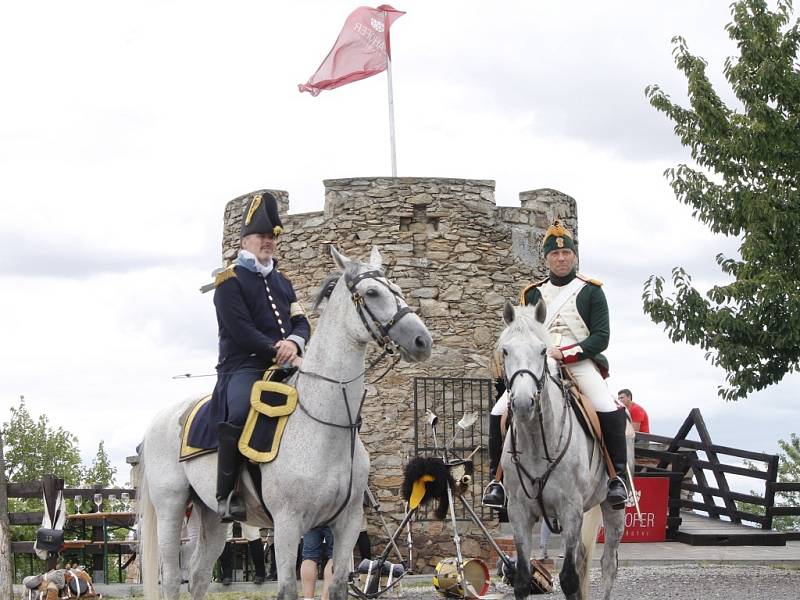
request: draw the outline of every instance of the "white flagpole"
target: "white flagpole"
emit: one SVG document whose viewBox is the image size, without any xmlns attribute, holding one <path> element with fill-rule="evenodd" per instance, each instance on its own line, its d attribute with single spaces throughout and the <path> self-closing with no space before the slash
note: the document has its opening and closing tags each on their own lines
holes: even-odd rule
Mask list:
<svg viewBox="0 0 800 600">
<path fill-rule="evenodd" d="M 397 177 L 396 151 L 395 142 L 394 107 L 393 109 L 393 95 L 392 80 L 391 61 L 387 54 L 387 70 L 388 92 L 389 119 L 390 131 L 391 160 L 392 170 L 392 177 Z"/>
</svg>

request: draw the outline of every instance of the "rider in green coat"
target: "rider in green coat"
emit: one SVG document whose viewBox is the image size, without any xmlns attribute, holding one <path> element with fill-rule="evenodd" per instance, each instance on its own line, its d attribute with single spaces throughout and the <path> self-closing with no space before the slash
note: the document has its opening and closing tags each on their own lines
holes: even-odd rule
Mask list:
<svg viewBox="0 0 800 600">
<path fill-rule="evenodd" d="M 600 282 L 576 272 L 577 258 L 573 236 L 558 220 L 544 233 L 543 250 L 549 273 L 547 278 L 529 285 L 522 290 L 520 300 L 521 305 L 534 305 L 542 298 L 548 308 L 545 324 L 556 344 L 548 350 L 548 355 L 566 366 L 583 394 L 591 400 L 598 415 L 605 443 L 617 474 L 609 483 L 607 499 L 616 510 L 624 508 L 628 493 L 625 478 L 627 460 L 625 408 L 617 405 L 605 382 L 608 375 L 608 361 L 602 353 L 608 346 L 610 334 L 608 305 Z M 502 436 L 500 432 L 500 419 L 509 401 L 504 393 L 491 412 L 489 433 L 490 475 L 493 479 L 484 496 L 484 504 L 501 508 L 505 502 L 504 488 L 494 479 L 502 451 Z"/>
</svg>

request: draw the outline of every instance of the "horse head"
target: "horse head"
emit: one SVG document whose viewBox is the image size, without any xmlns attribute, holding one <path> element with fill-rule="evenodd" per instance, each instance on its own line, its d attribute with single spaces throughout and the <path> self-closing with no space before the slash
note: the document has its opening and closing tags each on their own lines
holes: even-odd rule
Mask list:
<svg viewBox="0 0 800 600">
<path fill-rule="evenodd" d="M 515 307 L 507 301 L 504 307 L 503 316 L 506 326 L 500 336 L 495 350 L 497 359 L 502 366 L 512 410 L 517 417 L 526 420 L 532 418 L 545 386 L 548 374 L 547 349 L 550 344 L 550 335 L 543 326 L 546 314 L 546 305 L 540 300 L 535 307 Z"/>
<path fill-rule="evenodd" d="M 382 258 L 377 248 L 373 247 L 369 263 L 351 260 L 331 246 L 331 254 L 335 263 L 342 273 L 331 274 L 328 285 L 335 286 L 327 292 L 332 301 L 338 295 L 349 295 L 352 302 L 345 302 L 350 308 L 344 311 L 345 327 L 348 335 L 364 344 L 372 340 L 392 354 L 396 349 L 406 362 L 419 362 L 427 360 L 431 356 L 432 336 L 422 321 L 408 306 L 399 287 L 387 278 L 382 268 Z M 319 306 L 321 298 L 314 304 Z"/>
</svg>

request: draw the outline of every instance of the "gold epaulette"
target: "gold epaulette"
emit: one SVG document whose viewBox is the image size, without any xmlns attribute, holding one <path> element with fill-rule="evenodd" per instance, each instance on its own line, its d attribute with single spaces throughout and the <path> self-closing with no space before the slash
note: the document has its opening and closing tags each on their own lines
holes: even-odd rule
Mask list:
<svg viewBox="0 0 800 600">
<path fill-rule="evenodd" d="M 236 277 L 236 273 L 233 265 L 216 274 L 215 279 L 214 286 L 217 287 L 223 283 L 228 280 Z"/>
<path fill-rule="evenodd" d="M 530 284 L 523 289 L 520 294 L 519 305 L 524 307 L 525 303 L 525 297 L 527 293 L 530 289 L 538 287 L 542 285 L 548 281 L 550 277 L 547 277 L 541 280 Z"/>
<path fill-rule="evenodd" d="M 603 286 L 603 282 L 597 279 L 591 278 L 581 273 L 577 273 L 576 276 L 583 281 L 599 286 Z"/>
</svg>

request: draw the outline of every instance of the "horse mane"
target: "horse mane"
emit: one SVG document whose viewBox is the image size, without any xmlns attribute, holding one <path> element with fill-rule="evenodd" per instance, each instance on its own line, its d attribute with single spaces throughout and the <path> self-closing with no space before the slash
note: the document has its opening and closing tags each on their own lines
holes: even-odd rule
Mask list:
<svg viewBox="0 0 800 600">
<path fill-rule="evenodd" d="M 344 271 L 333 271 L 324 277 L 314 298 L 311 310 L 318 310 L 325 300 L 329 299 L 336 285 L 343 275 L 349 278 L 357 275 L 361 263 L 353 261 L 348 263 Z"/>
</svg>

